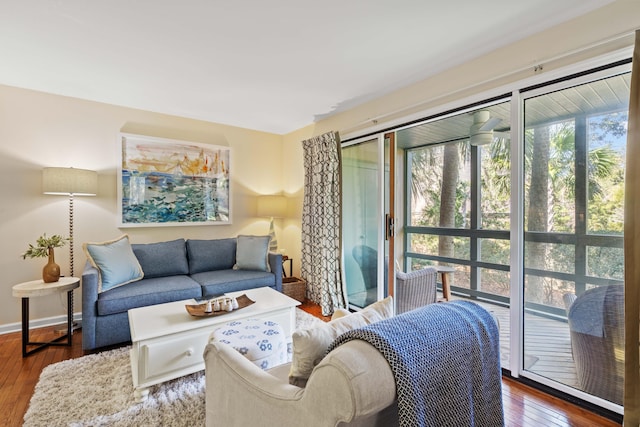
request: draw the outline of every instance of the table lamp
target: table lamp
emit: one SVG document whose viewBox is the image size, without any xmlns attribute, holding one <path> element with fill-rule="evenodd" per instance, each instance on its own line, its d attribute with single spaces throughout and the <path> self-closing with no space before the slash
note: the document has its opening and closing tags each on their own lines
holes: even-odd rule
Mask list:
<svg viewBox="0 0 640 427">
<path fill-rule="evenodd" d="M 43 168 L 42 179 L 43 193 L 51 195 L 69 195 L 69 240 L 70 262 L 70 276 L 74 277 L 74 250 L 73 227 L 73 204 L 74 196 L 96 196 L 98 184 L 97 177 L 97 172 L 83 169 L 55 167 Z"/>
<path fill-rule="evenodd" d="M 258 198 L 257 211 L 258 216 L 270 218 L 269 236 L 271 237 L 269 249 L 270 252 L 277 252 L 278 243 L 277 240 L 274 227 L 274 218 L 281 218 L 285 217 L 287 205 L 287 201 L 285 197 L 281 195 L 269 195 L 267 196 L 261 196 Z"/>
</svg>

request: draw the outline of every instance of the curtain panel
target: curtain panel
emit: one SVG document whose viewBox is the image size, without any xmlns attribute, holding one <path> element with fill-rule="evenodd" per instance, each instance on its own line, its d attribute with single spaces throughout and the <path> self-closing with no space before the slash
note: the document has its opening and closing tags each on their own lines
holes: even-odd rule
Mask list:
<svg viewBox="0 0 640 427">
<path fill-rule="evenodd" d="M 632 65 L 627 142 L 625 189 L 624 247 L 625 263 L 625 372 L 624 388 L 624 426 L 640 426 L 640 362 L 639 358 L 640 300 L 640 30 L 635 32 L 635 44 L 632 61 Z"/>
<path fill-rule="evenodd" d="M 338 308 L 346 308 L 342 276 L 342 193 L 340 140 L 337 132 L 330 132 L 320 136 L 302 141 L 305 175 L 302 223 L 301 276 L 307 283 L 307 297 L 321 306 L 322 314 L 326 316 L 330 315 Z"/>
</svg>

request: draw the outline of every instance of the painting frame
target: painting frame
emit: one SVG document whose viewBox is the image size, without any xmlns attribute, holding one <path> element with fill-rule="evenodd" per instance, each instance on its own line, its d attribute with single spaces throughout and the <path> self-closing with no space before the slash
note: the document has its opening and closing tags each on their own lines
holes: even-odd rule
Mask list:
<svg viewBox="0 0 640 427">
<path fill-rule="evenodd" d="M 117 175 L 118 228 L 137 227 L 196 226 L 204 225 L 231 225 L 231 196 L 230 171 L 231 151 L 229 147 L 172 139 L 125 133 L 120 133 L 118 139 L 119 143 L 120 159 Z"/>
</svg>

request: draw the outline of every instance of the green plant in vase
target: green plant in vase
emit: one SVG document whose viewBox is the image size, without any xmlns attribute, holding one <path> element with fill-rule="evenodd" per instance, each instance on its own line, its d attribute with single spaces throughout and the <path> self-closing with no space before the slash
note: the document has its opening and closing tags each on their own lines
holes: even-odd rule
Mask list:
<svg viewBox="0 0 640 427">
<path fill-rule="evenodd" d="M 46 232 L 36 240 L 36 245 L 30 244 L 27 250 L 22 255 L 23 259 L 30 258 L 41 258 L 48 257 L 48 261 L 43 270 L 43 274 L 42 278 L 45 283 L 49 283 L 58 282 L 60 275 L 60 267 L 55 263 L 54 248 L 60 247 L 64 246 L 69 239 L 60 235 L 55 235 L 47 237 Z"/>
</svg>

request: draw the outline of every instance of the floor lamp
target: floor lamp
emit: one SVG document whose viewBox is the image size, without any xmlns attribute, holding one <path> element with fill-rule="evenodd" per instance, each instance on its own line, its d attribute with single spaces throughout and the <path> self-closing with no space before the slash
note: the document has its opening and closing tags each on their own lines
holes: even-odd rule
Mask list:
<svg viewBox="0 0 640 427">
<path fill-rule="evenodd" d="M 271 238 L 269 248 L 269 252 L 277 252 L 278 242 L 276 236 L 273 222 L 274 218 L 282 218 L 286 215 L 287 202 L 286 197 L 279 195 L 270 195 L 268 196 L 259 196 L 257 203 L 257 212 L 258 216 L 270 218 L 270 224 L 269 235 Z"/>
<path fill-rule="evenodd" d="M 51 167 L 43 169 L 42 177 L 43 193 L 53 195 L 69 195 L 69 243 L 70 265 L 70 276 L 74 277 L 74 249 L 73 226 L 73 206 L 74 196 L 95 196 L 97 193 L 97 172 L 89 170 L 72 168 Z"/>
</svg>

